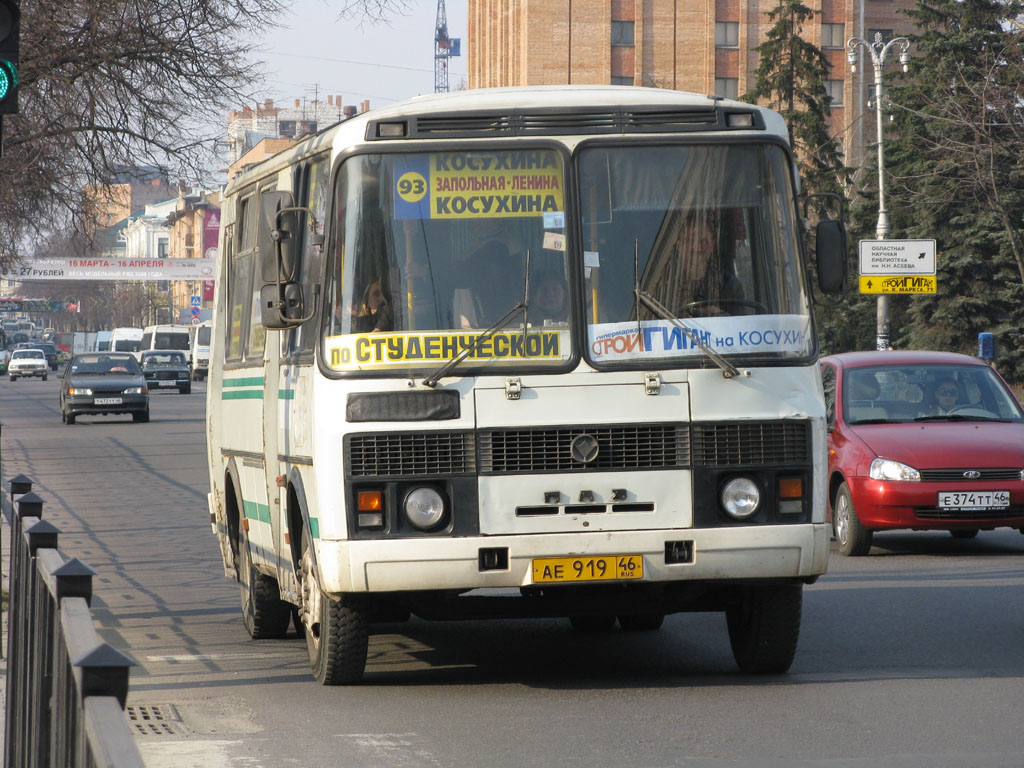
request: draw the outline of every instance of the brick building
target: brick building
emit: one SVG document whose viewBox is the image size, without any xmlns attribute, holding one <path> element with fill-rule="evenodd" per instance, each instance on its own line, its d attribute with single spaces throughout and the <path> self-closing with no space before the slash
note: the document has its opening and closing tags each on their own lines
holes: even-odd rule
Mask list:
<svg viewBox="0 0 1024 768">
<path fill-rule="evenodd" d="M 779 4 L 773 0 L 468 0 L 468 75 L 470 88 L 555 84 L 620 84 L 668 88 L 734 98 L 753 87 L 758 63 L 756 49 L 774 23 L 767 14 Z M 802 34 L 825 52 L 833 69 L 826 86 L 833 99 L 831 124 L 836 134 L 842 133 L 849 163 L 856 163 L 865 140 L 873 139 L 873 122 L 863 123 L 872 80 L 871 64 L 863 61 L 856 74 L 849 73 L 844 44 L 851 35 L 871 40 L 877 30 L 886 38 L 912 31 L 910 20 L 899 12 L 915 6 L 915 0 L 812 0 L 813 18 Z"/>
<path fill-rule="evenodd" d="M 99 231 L 113 226 L 149 205 L 173 197 L 175 193 L 175 187 L 171 185 L 165 173 L 161 170 L 154 167 L 123 168 L 111 175 L 103 186 L 86 186 L 83 191 L 85 196 L 96 208 L 97 218 L 95 224 Z"/>
</svg>

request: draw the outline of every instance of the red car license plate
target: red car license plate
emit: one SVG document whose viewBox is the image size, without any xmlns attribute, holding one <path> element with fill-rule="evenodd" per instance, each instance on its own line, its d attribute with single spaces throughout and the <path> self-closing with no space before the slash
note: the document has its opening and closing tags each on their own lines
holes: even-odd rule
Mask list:
<svg viewBox="0 0 1024 768">
<path fill-rule="evenodd" d="M 1010 492 L 1006 490 L 998 490 L 996 491 L 970 491 L 938 492 L 938 507 L 948 509 L 973 510 L 998 509 L 1004 509 L 1010 505 Z"/>
</svg>

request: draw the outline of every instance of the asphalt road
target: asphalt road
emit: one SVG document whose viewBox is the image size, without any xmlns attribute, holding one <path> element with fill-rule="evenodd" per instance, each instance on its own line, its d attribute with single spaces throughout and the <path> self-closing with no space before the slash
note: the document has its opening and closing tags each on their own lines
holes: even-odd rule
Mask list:
<svg viewBox="0 0 1024 768">
<path fill-rule="evenodd" d="M 133 424 L 129 417 L 82 417 L 74 427 L 60 423 L 57 380 L 0 381 L 3 480 L 24 472 L 47 503 L 43 515 L 61 529 L 60 547 L 96 569 L 94 611 L 101 636 L 136 659 L 128 701 L 141 751 L 149 768 L 254 768 L 284 766 L 562 766 L 636 768 L 648 766 L 1024 766 L 1024 571 L 1024 536 L 1014 531 L 983 532 L 974 541 L 956 541 L 946 533 L 879 534 L 869 558 L 847 559 L 833 552 L 828 575 L 805 591 L 803 628 L 797 657 L 789 675 L 746 677 L 735 670 L 721 614 L 672 615 L 658 632 L 579 634 L 564 621 L 384 624 L 373 633 L 365 683 L 350 688 L 322 688 L 309 675 L 304 640 L 251 641 L 241 624 L 237 586 L 224 578 L 206 507 L 205 385 L 197 385 L 192 395 L 154 394 L 150 424 Z"/>
</svg>

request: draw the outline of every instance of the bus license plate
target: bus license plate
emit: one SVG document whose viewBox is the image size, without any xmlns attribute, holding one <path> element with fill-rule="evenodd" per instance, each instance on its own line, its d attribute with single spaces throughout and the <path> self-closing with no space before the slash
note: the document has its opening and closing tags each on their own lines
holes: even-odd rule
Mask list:
<svg viewBox="0 0 1024 768">
<path fill-rule="evenodd" d="M 94 399 L 94 405 L 118 405 L 122 404 L 122 398 L 118 397 L 99 397 Z"/>
<path fill-rule="evenodd" d="M 974 491 L 938 492 L 938 507 L 948 509 L 971 510 L 1004 509 L 1010 505 L 1010 493 L 1007 489 L 997 491 Z"/>
<path fill-rule="evenodd" d="M 639 554 L 575 557 L 539 558 L 532 561 L 533 583 L 559 583 L 639 579 L 643 578 L 643 559 Z"/>
</svg>

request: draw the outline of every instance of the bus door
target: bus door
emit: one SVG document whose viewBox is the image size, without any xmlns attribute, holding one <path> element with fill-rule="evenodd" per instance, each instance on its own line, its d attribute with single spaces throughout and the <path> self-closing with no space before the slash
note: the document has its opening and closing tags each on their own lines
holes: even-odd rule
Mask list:
<svg viewBox="0 0 1024 768">
<path fill-rule="evenodd" d="M 317 371 L 314 357 L 321 306 L 315 286 L 320 282 L 323 248 L 315 244 L 311 235 L 324 233 L 329 192 L 329 155 L 325 154 L 296 166 L 293 178 L 296 206 L 310 209 L 312 216 L 300 211 L 298 220 L 301 242 L 298 280 L 301 285 L 305 304 L 304 313 L 311 318 L 304 323 L 281 333 L 278 398 L 276 455 L 279 459 L 280 475 L 292 477 L 297 474 L 302 480 L 300 493 L 313 491 L 310 470 L 312 466 L 311 413 L 313 379 Z M 278 581 L 283 596 L 294 590 L 298 599 L 298 584 L 289 555 L 292 547 L 297 547 L 299 540 L 288 537 L 279 542 L 280 561 Z M 299 510 L 288 510 L 287 486 L 279 489 L 283 531 L 287 534 L 295 535 L 289 528 L 290 514 Z M 314 538 L 318 534 L 317 517 L 308 521 Z M 267 419 L 266 429 L 271 429 L 271 421 Z"/>
</svg>

